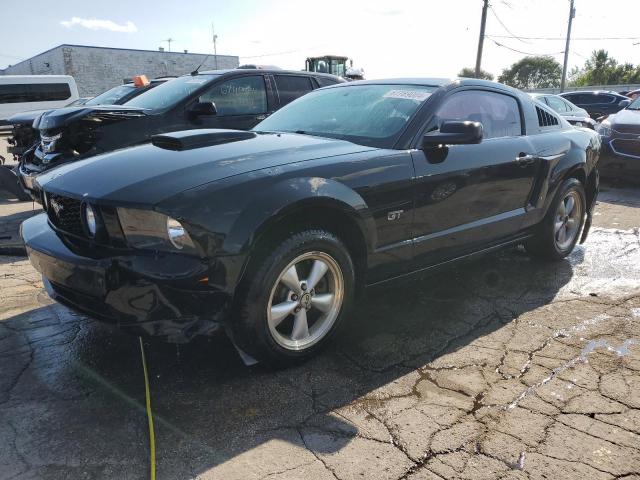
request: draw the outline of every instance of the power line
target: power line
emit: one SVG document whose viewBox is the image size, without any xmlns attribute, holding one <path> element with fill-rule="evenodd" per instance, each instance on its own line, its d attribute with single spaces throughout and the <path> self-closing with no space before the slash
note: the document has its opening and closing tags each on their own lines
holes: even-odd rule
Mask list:
<svg viewBox="0 0 640 480">
<path fill-rule="evenodd" d="M 514 38 L 524 43 L 531 43 L 524 40 L 523 37 L 520 37 L 516 35 L 511 31 L 509 29 L 499 17 L 496 12 L 494 8 L 490 5 L 489 4 L 489 9 L 490 9 L 493 15 L 499 23 L 504 29 L 506 31 L 512 36 L 508 38 Z"/>
<path fill-rule="evenodd" d="M 550 53 L 540 53 L 528 52 L 513 48 L 503 44 L 497 41 L 493 38 L 487 35 L 486 37 L 488 38 L 494 43 L 498 46 L 521 54 L 528 55 L 536 56 L 555 55 L 563 54 L 565 52 L 563 51 L 556 52 Z"/>
<path fill-rule="evenodd" d="M 560 40 L 565 41 L 567 37 L 533 37 L 510 35 L 486 35 L 496 38 L 511 38 L 531 40 Z M 572 37 L 571 41 L 578 40 L 588 41 L 609 40 L 640 40 L 640 37 Z"/>
</svg>

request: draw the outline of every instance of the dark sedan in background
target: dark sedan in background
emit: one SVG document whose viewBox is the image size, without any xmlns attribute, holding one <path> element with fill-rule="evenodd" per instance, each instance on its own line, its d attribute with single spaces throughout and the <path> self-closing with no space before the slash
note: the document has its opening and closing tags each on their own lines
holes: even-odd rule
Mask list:
<svg viewBox="0 0 640 480">
<path fill-rule="evenodd" d="M 531 94 L 532 97 L 543 104 L 547 105 L 563 117 L 571 124 L 578 127 L 584 127 L 594 129 L 597 122 L 591 118 L 589 114 L 586 110 L 575 105 L 558 95 L 548 94 Z"/>
<path fill-rule="evenodd" d="M 603 176 L 623 178 L 636 183 L 640 183 L 640 97 L 638 97 L 626 108 L 615 114 L 610 115 L 599 124 L 596 129 L 601 136 L 603 145 L 601 168 Z"/>
<path fill-rule="evenodd" d="M 38 195 L 34 188 L 34 179 L 38 174 L 67 162 L 78 160 L 120 148 L 146 142 L 155 134 L 180 130 L 203 128 L 226 128 L 248 130 L 275 111 L 295 99 L 317 88 L 343 82 L 341 78 L 326 74 L 273 70 L 234 69 L 217 71 L 197 72 L 173 79 L 118 106 L 90 106 L 58 109 L 44 113 L 35 120 L 33 127 L 38 130 L 41 141 L 30 155 L 25 155 L 19 167 L 19 176 L 23 185 L 38 200 Z"/>
<path fill-rule="evenodd" d="M 630 98 L 612 91 L 576 91 L 561 93 L 560 95 L 579 107 L 585 109 L 593 119 L 597 119 L 602 116 L 615 113 L 624 108 L 630 104 Z"/>
<path fill-rule="evenodd" d="M 330 338 L 363 288 L 421 272 L 502 247 L 522 243 L 533 255 L 552 260 L 564 259 L 587 234 L 598 190 L 599 135 L 586 129 L 578 129 L 522 92 L 496 83 L 479 80 L 403 79 L 344 83 L 309 93 L 271 115 L 252 131 L 199 129 L 155 136 L 150 143 L 58 167 L 40 176 L 45 212 L 22 223 L 22 234 L 32 265 L 42 273 L 49 295 L 66 305 L 129 330 L 183 341 L 224 327 L 237 346 L 257 359 L 278 363 L 290 363 L 313 355 Z M 218 108 L 236 108 L 222 102 Z M 193 81 L 210 81 L 198 75 Z"/>
</svg>

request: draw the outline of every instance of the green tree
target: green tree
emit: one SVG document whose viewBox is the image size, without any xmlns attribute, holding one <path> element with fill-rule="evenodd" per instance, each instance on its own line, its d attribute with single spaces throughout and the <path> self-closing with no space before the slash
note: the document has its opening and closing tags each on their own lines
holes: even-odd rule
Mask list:
<svg viewBox="0 0 640 480">
<path fill-rule="evenodd" d="M 476 78 L 475 69 L 468 67 L 464 67 L 458 74 L 459 77 L 470 78 Z M 494 75 L 487 71 L 481 69 L 479 79 L 492 80 L 494 79 Z"/>
<path fill-rule="evenodd" d="M 498 77 L 498 81 L 517 88 L 526 89 L 557 87 L 560 85 L 562 73 L 562 67 L 554 58 L 547 56 L 528 56 L 515 63 L 510 67 L 503 70 L 502 74 Z"/>
<path fill-rule="evenodd" d="M 593 51 L 590 57 L 586 61 L 582 69 L 573 69 L 570 76 L 572 86 L 589 86 L 638 83 L 640 82 L 640 65 L 636 66 L 630 63 L 619 64 L 606 50 L 602 50 Z"/>
</svg>

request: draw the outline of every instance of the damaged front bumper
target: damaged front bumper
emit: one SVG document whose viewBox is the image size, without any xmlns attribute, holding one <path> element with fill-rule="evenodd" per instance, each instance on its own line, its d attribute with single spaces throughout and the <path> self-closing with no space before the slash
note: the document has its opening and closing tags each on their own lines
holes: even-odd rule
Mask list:
<svg viewBox="0 0 640 480">
<path fill-rule="evenodd" d="M 171 342 L 185 342 L 197 335 L 209 335 L 221 328 L 224 315 L 230 302 L 230 295 L 206 284 L 210 268 L 204 259 L 176 254 L 165 254 L 149 256 L 135 255 L 130 252 L 119 255 L 100 257 L 91 257 L 76 254 L 50 226 L 46 214 L 41 214 L 25 221 L 20 230 L 31 264 L 42 274 L 46 290 L 52 298 L 76 311 L 115 325 L 131 333 L 163 337 Z"/>
</svg>

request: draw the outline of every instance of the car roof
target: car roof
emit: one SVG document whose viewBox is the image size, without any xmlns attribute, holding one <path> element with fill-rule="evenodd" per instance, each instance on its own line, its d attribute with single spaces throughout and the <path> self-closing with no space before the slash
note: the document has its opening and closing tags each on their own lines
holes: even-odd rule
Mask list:
<svg viewBox="0 0 640 480">
<path fill-rule="evenodd" d="M 618 92 L 613 91 L 601 90 L 579 90 L 575 91 L 565 92 L 558 94 L 562 96 L 569 94 L 595 94 L 593 95 L 607 94 L 621 96 Z"/>
<path fill-rule="evenodd" d="M 341 78 L 334 75 L 324 73 L 305 71 L 304 70 L 296 71 L 277 69 L 265 69 L 261 68 L 257 69 L 249 68 L 237 68 L 234 69 L 208 70 L 199 72 L 199 74 L 210 75 L 227 75 L 251 72 L 255 73 L 258 72 L 262 74 L 267 73 L 278 75 L 287 74 L 291 74 L 300 75 L 300 74 L 319 77 L 323 77 L 335 79 L 336 78 Z"/>
<path fill-rule="evenodd" d="M 447 78 L 433 77 L 417 78 L 396 78 L 369 80 L 361 80 L 344 83 L 337 85 L 333 85 L 325 88 L 345 87 L 355 85 L 410 85 L 440 87 L 469 86 L 479 86 L 495 88 L 507 91 L 514 94 L 521 94 L 522 92 L 516 89 L 501 83 L 486 80 L 470 78 Z"/>
</svg>

